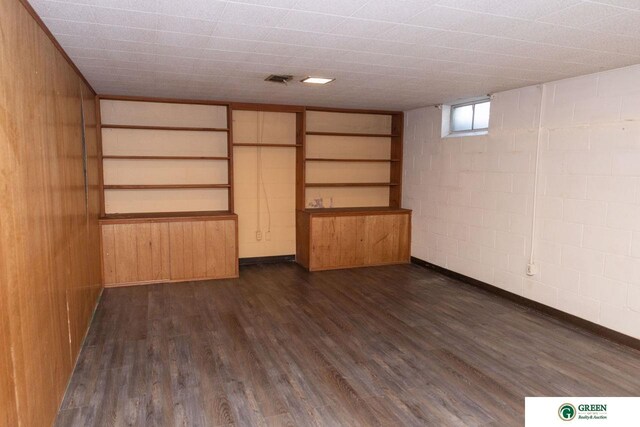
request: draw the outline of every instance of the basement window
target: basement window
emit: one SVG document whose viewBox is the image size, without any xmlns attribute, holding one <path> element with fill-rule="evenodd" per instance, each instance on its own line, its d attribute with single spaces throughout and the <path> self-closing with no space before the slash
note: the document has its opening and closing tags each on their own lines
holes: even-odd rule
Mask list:
<svg viewBox="0 0 640 427">
<path fill-rule="evenodd" d="M 443 118 L 442 137 L 448 137 L 478 135 L 482 135 L 487 134 L 489 125 L 490 107 L 490 98 L 483 98 L 465 101 L 466 102 L 443 106 Z"/>
</svg>

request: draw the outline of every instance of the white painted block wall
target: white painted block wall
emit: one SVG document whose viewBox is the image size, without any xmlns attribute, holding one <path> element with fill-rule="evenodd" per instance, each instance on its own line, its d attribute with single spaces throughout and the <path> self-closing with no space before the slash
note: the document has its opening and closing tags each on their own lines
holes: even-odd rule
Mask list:
<svg viewBox="0 0 640 427">
<path fill-rule="evenodd" d="M 412 252 L 413 256 L 640 339 L 640 65 L 546 84 L 541 139 L 534 257 L 540 272 L 532 278 L 524 274 L 530 253 L 535 163 L 541 88 L 536 86 L 495 94 L 492 101 L 489 135 L 441 139 L 441 111 L 433 106 L 405 112 L 404 185 L 403 206 L 414 210 Z"/>
</svg>

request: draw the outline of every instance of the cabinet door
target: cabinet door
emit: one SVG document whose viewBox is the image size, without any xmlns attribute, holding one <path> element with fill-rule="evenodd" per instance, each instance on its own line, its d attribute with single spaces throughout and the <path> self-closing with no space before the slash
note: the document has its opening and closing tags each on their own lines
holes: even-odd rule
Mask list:
<svg viewBox="0 0 640 427">
<path fill-rule="evenodd" d="M 186 280 L 195 279 L 233 277 L 237 276 L 236 237 L 235 220 L 213 220 L 211 221 L 197 221 L 175 222 L 169 223 L 171 280 Z"/>
<path fill-rule="evenodd" d="M 339 216 L 337 217 L 317 217 L 312 219 L 311 254 L 310 269 L 342 268 L 365 265 L 365 245 L 366 241 L 365 216 Z"/>
<path fill-rule="evenodd" d="M 405 214 L 400 214 L 396 215 L 375 215 L 367 216 L 366 221 L 366 233 L 367 241 L 366 248 L 367 252 L 366 261 L 366 265 L 373 265 L 406 262 L 409 260 L 410 224 L 410 216 Z"/>
<path fill-rule="evenodd" d="M 167 280 L 169 276 L 169 266 L 168 262 L 169 246 L 168 225 L 164 223 L 135 223 L 131 224 L 102 224 L 103 265 L 104 279 L 106 285 Z"/>
<path fill-rule="evenodd" d="M 339 242 L 336 227 L 337 217 L 318 217 L 312 218 L 311 233 L 311 246 L 310 269 L 320 269 L 333 267 L 337 267 L 338 253 L 338 244 Z"/>
</svg>

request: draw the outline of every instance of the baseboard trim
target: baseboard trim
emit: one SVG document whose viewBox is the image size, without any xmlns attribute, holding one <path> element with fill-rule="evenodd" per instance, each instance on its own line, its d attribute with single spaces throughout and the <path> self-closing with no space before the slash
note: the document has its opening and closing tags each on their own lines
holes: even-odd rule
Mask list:
<svg viewBox="0 0 640 427">
<path fill-rule="evenodd" d="M 282 255 L 280 256 L 253 257 L 243 258 L 239 258 L 239 265 L 242 266 L 260 264 L 268 264 L 286 262 L 295 262 L 295 255 Z"/>
<path fill-rule="evenodd" d="M 640 351 L 640 340 L 592 322 L 540 303 L 478 280 L 428 262 L 415 257 L 411 257 L 411 263 L 421 266 L 462 282 L 482 289 L 520 305 L 581 328 L 593 334 L 604 338 L 616 343 L 624 345 Z"/>
</svg>

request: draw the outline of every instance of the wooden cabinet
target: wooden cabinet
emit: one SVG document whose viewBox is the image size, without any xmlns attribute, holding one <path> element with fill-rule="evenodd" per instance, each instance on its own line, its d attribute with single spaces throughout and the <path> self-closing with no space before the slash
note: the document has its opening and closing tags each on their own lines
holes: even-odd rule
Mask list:
<svg viewBox="0 0 640 427">
<path fill-rule="evenodd" d="M 347 209 L 323 209 L 298 211 L 298 238 L 297 261 L 311 271 L 367 266 L 407 263 L 410 261 L 410 236 L 411 210 L 390 208 L 358 209 L 349 208 Z"/>
<path fill-rule="evenodd" d="M 238 276 L 237 237 L 237 216 L 233 214 L 224 214 L 208 215 L 201 213 L 197 215 L 183 215 L 175 217 L 164 217 L 156 215 L 138 216 L 115 216 L 101 221 L 102 239 L 103 274 L 105 286 L 116 286 L 162 282 L 229 278 Z"/>
</svg>

